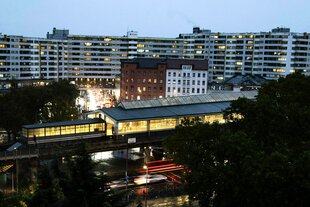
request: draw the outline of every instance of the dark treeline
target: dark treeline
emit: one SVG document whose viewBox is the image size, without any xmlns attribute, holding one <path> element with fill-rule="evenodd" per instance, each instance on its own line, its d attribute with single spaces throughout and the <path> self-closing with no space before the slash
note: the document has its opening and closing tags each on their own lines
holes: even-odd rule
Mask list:
<svg viewBox="0 0 310 207">
<path fill-rule="evenodd" d="M 48 86 L 34 87 L 30 86 L 21 88 L 13 88 L 7 93 L 0 96 L 0 128 L 6 129 L 10 141 L 16 138 L 20 132 L 22 124 L 31 124 L 41 122 L 62 121 L 76 119 L 78 114 L 78 111 L 76 107 L 75 101 L 79 94 L 78 89 L 67 81 L 61 81 L 59 82 L 54 82 Z"/>
<path fill-rule="evenodd" d="M 310 206 L 310 82 L 310 78 L 299 73 L 296 73 L 272 82 L 260 89 L 256 100 L 250 100 L 243 98 L 234 101 L 225 114 L 227 120 L 227 124 L 203 124 L 198 120 L 185 122 L 183 126 L 177 127 L 175 134 L 164 141 L 169 156 L 173 157 L 176 161 L 185 165 L 188 170 L 184 178 L 188 181 L 187 190 L 191 198 L 199 200 L 201 206 L 226 207 L 233 206 L 256 207 L 284 207 L 288 206 L 301 207 Z"/>
</svg>

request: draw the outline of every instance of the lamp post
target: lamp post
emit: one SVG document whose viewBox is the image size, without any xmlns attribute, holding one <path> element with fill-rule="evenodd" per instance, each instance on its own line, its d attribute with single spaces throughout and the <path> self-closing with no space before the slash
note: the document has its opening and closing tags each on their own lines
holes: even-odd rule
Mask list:
<svg viewBox="0 0 310 207">
<path fill-rule="evenodd" d="M 146 170 L 145 185 L 145 207 L 147 207 L 147 196 L 148 192 L 147 188 L 148 176 L 148 166 L 146 165 L 144 165 L 143 168 L 144 169 Z"/>
<path fill-rule="evenodd" d="M 18 175 L 18 167 L 17 152 L 17 148 L 16 147 L 14 148 L 15 152 L 15 158 L 16 172 L 16 190 L 18 193 L 18 180 L 19 182 Z"/>
</svg>

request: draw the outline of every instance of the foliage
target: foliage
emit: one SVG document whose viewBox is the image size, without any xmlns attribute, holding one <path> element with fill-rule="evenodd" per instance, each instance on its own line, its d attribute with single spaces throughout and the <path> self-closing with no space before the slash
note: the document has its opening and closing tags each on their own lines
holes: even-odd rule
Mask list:
<svg viewBox="0 0 310 207">
<path fill-rule="evenodd" d="M 176 161 L 185 165 L 188 169 L 186 176 L 188 183 L 187 189 L 191 197 L 199 200 L 202 206 L 310 206 L 310 181 L 309 177 L 310 173 L 310 98 L 308 94 L 310 90 L 310 78 L 301 74 L 295 73 L 277 81 L 271 82 L 259 91 L 256 101 L 247 100 L 243 98 L 233 102 L 225 114 L 228 123 L 222 125 L 216 124 L 188 124 L 177 128 L 175 134 L 164 141 L 169 156 L 173 157 Z"/>
<path fill-rule="evenodd" d="M 40 122 L 58 121 L 71 120 L 77 118 L 78 112 L 75 104 L 75 100 L 78 95 L 78 91 L 75 86 L 66 81 L 61 81 L 59 82 L 55 82 L 47 86 L 41 87 L 26 87 L 18 89 L 12 88 L 10 92 L 0 97 L 0 127 L 5 129 L 9 136 L 10 140 L 12 134 L 14 139 L 18 134 L 22 125 Z"/>
<path fill-rule="evenodd" d="M 41 166 L 40 172 L 38 178 L 38 187 L 34 194 L 31 198 L 29 205 L 29 206 L 34 207 L 61 206 L 61 202 L 64 200 L 64 196 L 61 188 L 59 184 L 59 178 L 55 177 L 54 172 L 50 170 L 47 166 Z"/>
<path fill-rule="evenodd" d="M 105 174 L 97 175 L 95 172 L 95 168 L 98 163 L 93 161 L 90 156 L 86 151 L 83 145 L 78 151 L 76 156 L 67 159 L 66 164 L 60 166 L 59 161 L 55 159 L 50 167 L 41 166 L 38 186 L 36 191 L 30 200 L 29 205 L 31 207 L 44 207 L 51 206 L 55 207 L 62 206 L 90 207 L 94 206 L 114 206 L 120 199 L 121 194 L 116 194 L 107 187 L 108 178 Z"/>
<path fill-rule="evenodd" d="M 85 151 L 85 148 L 81 148 L 78 155 L 71 160 L 69 160 L 68 167 L 69 171 L 68 180 L 64 189 L 64 193 L 66 197 L 67 206 L 99 206 L 103 204 L 107 199 L 106 182 L 107 184 L 108 178 L 103 175 L 96 175 L 94 171 L 96 164 L 98 164 L 91 160 L 91 156 Z"/>
</svg>

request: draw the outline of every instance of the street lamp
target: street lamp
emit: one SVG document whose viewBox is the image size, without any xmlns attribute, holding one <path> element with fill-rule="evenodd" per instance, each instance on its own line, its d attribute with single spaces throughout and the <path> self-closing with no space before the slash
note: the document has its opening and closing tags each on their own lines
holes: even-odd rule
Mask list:
<svg viewBox="0 0 310 207">
<path fill-rule="evenodd" d="M 147 196 L 148 192 L 147 188 L 148 176 L 148 166 L 146 165 L 144 165 L 143 168 L 144 169 L 146 170 L 146 174 L 144 175 L 146 175 L 145 180 L 145 207 L 147 207 Z"/>
<path fill-rule="evenodd" d="M 18 180 L 19 182 L 18 177 L 18 168 L 17 153 L 17 149 L 18 148 L 14 147 L 15 152 L 15 156 L 16 170 L 16 190 L 18 193 Z"/>
</svg>

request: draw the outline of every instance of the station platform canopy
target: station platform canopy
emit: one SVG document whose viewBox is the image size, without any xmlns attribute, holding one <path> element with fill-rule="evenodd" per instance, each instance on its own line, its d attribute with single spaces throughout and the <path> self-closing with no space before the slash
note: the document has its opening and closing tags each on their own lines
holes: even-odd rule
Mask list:
<svg viewBox="0 0 310 207">
<path fill-rule="evenodd" d="M 149 119 L 154 119 L 176 117 L 181 117 L 202 115 L 209 114 L 217 114 L 221 113 L 230 106 L 230 103 L 240 97 L 244 97 L 250 99 L 255 99 L 257 92 L 255 91 L 244 91 L 240 92 L 219 92 L 217 93 L 213 92 L 208 94 L 202 95 L 187 96 L 177 97 L 172 97 L 156 99 L 144 100 L 126 101 L 122 101 L 117 107 L 113 108 L 104 108 L 97 111 L 110 118 L 116 121 L 144 120 Z"/>
</svg>

